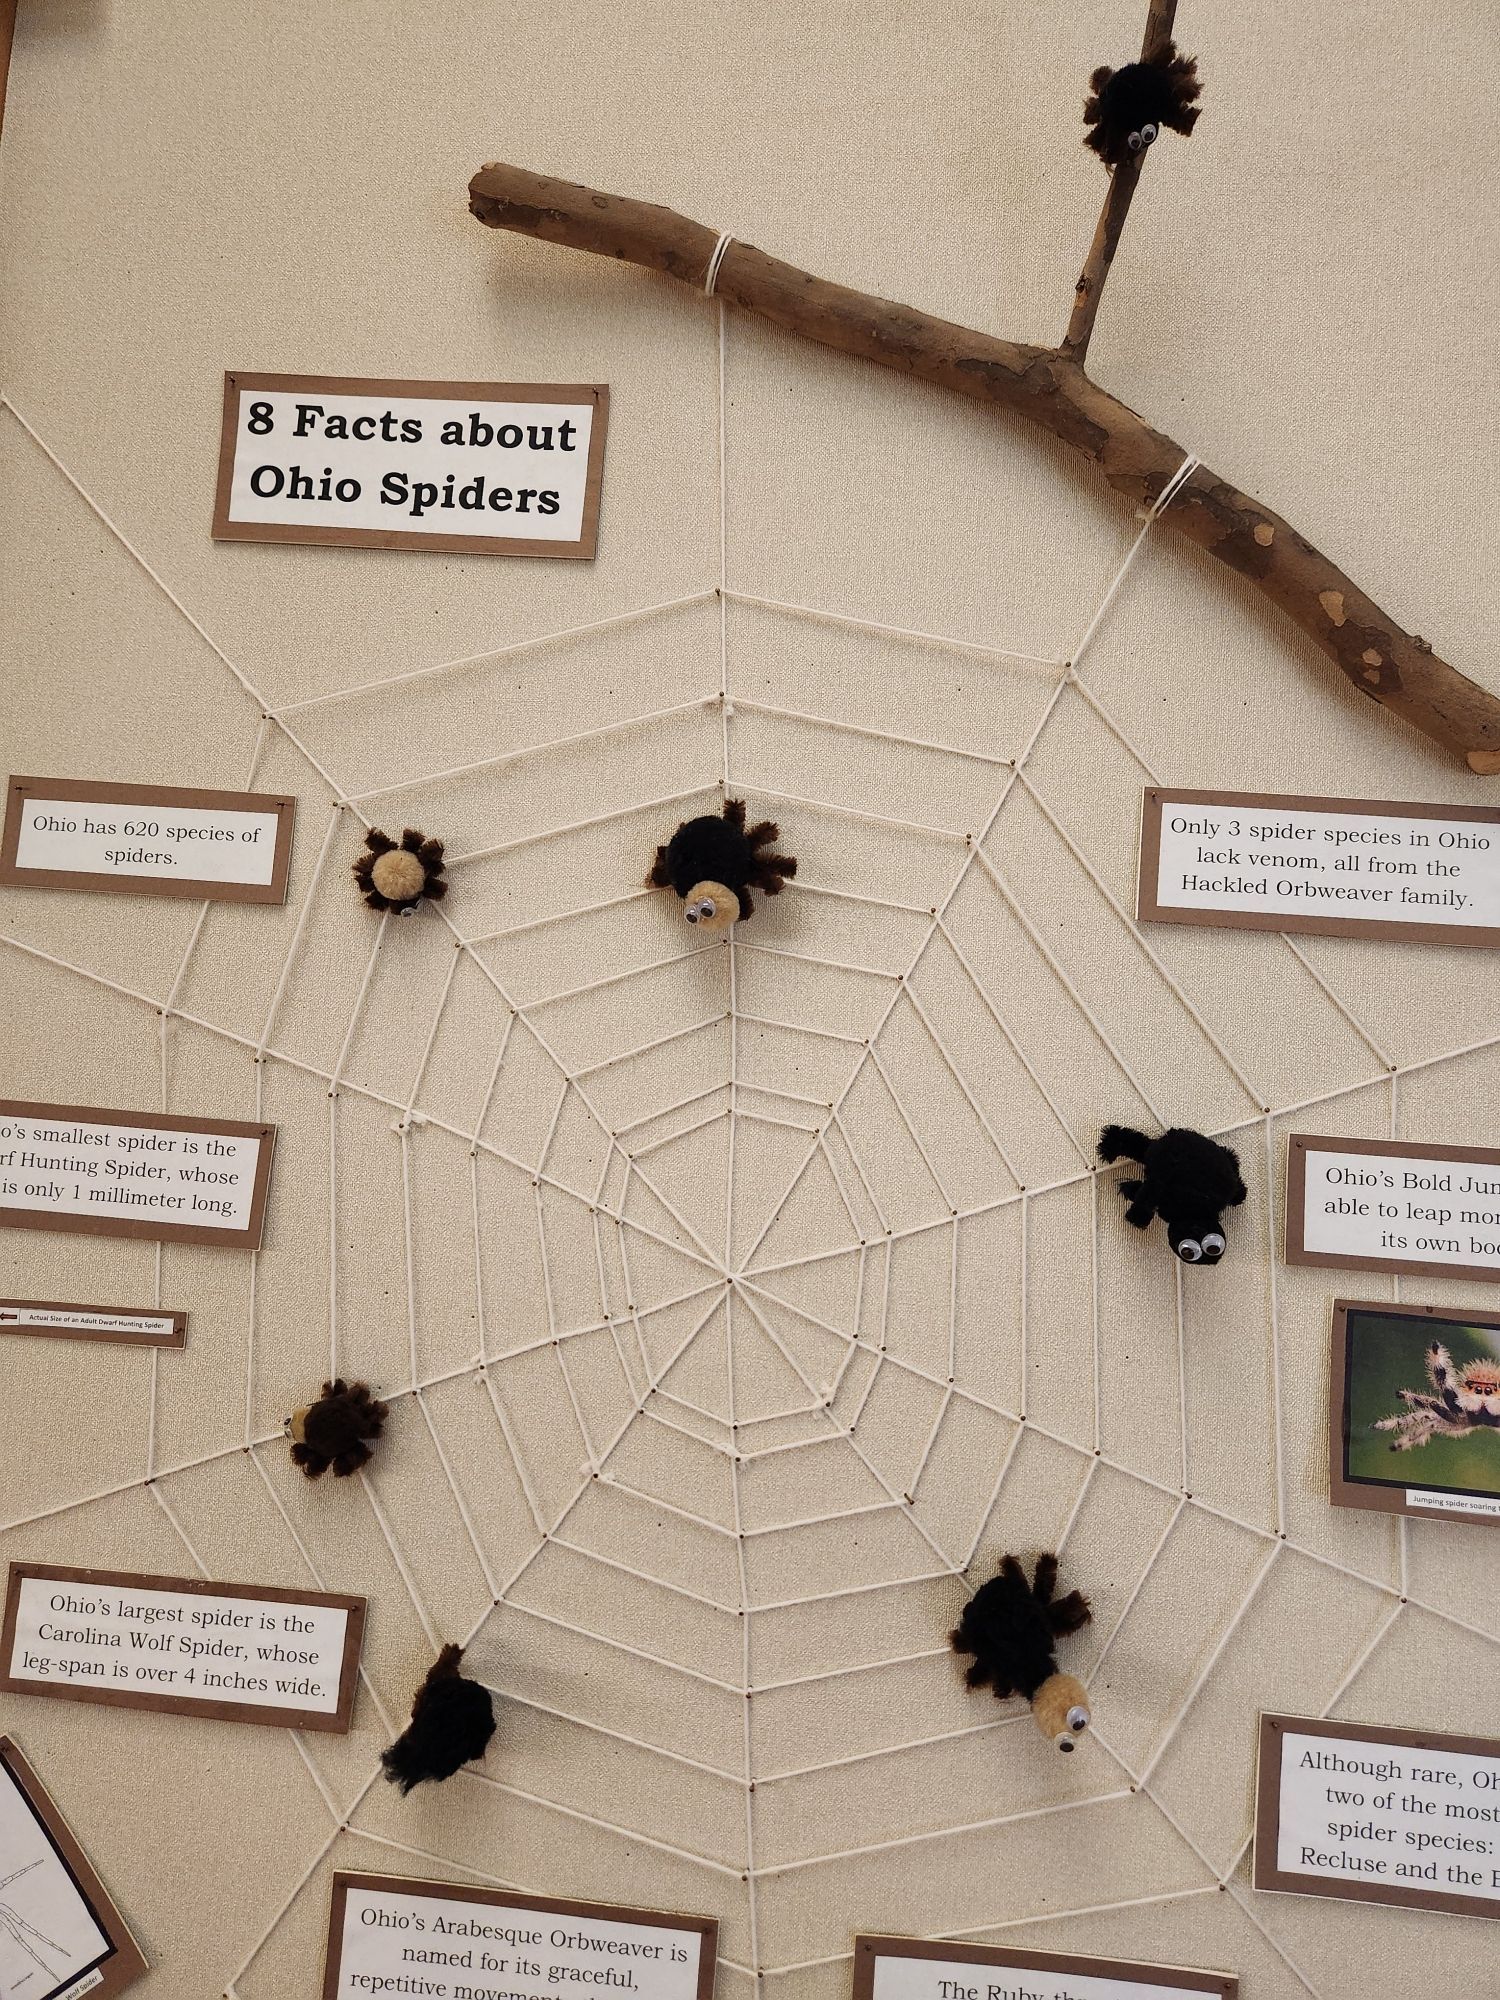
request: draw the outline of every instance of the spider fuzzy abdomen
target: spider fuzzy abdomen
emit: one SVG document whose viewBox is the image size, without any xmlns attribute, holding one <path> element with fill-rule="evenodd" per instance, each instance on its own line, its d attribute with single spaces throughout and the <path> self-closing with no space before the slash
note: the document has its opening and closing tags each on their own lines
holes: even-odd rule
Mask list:
<svg viewBox="0 0 1500 2000">
<path fill-rule="evenodd" d="M 1171 81 L 1159 64 L 1138 61 L 1113 71 L 1097 92 L 1099 121 L 1121 132 L 1137 129 L 1148 123 L 1159 126 L 1167 122 L 1177 108 L 1177 99 Z"/>
<path fill-rule="evenodd" d="M 426 873 L 417 855 L 402 848 L 396 848 L 378 856 L 370 869 L 372 885 L 393 905 L 415 901 L 420 895 L 426 880 Z"/>
<path fill-rule="evenodd" d="M 1229 1206 L 1239 1184 L 1238 1157 L 1231 1149 L 1193 1129 L 1174 1127 L 1162 1134 L 1150 1147 L 1146 1164 L 1148 1180 L 1170 1198 L 1185 1193 L 1209 1207 Z"/>
<path fill-rule="evenodd" d="M 1192 131 L 1200 112 L 1196 101 L 1201 91 L 1194 59 L 1179 55 L 1171 41 L 1153 55 L 1115 70 L 1103 65 L 1090 76 L 1091 93 L 1084 106 L 1084 122 L 1090 129 L 1084 142 L 1111 167 L 1140 156 L 1164 128 L 1186 135 Z"/>
<path fill-rule="evenodd" d="M 744 831 L 719 816 L 708 815 L 688 821 L 678 828 L 667 845 L 665 858 L 672 889 L 685 899 L 698 883 L 706 881 L 723 884 L 738 895 L 748 884 L 752 858 L 750 845 Z"/>
</svg>

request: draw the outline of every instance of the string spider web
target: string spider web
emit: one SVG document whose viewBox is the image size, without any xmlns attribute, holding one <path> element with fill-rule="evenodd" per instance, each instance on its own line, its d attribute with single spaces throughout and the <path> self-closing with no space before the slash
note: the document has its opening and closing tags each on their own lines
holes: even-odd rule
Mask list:
<svg viewBox="0 0 1500 2000">
<path fill-rule="evenodd" d="M 164 1445 L 180 1378 L 153 1352 L 144 1472 L 7 1524 L 35 1556 L 144 1496 L 197 1569 L 370 1591 L 372 1611 L 355 1732 L 345 1746 L 288 1734 L 324 1821 L 232 1963 L 213 1970 L 241 2000 L 303 1980 L 333 1864 L 717 1913 L 723 1991 L 842 1992 L 856 1928 L 1062 1944 L 1254 1969 L 1256 1995 L 1318 1990 L 1298 1959 L 1307 1929 L 1246 1886 L 1254 1709 L 1331 1714 L 1416 1638 L 1492 1672 L 1494 1639 L 1438 1567 L 1405 1521 L 1331 1520 L 1316 1491 L 1323 1299 L 1289 1331 L 1278 1260 L 1280 1139 L 1308 1118 L 1396 1132 L 1407 1078 L 1419 1086 L 1441 1059 L 1398 1060 L 1295 938 L 1238 941 L 1355 1055 L 1336 1084 L 1268 1103 L 1253 1052 L 1200 990 L 1206 946 L 1137 928 L 1117 814 L 1102 851 L 1061 808 L 1074 771 L 1107 772 L 1117 799 L 1159 775 L 1086 674 L 1176 481 L 1136 524 L 1066 659 L 1034 656 L 732 588 L 726 500 L 725 318 L 719 306 L 719 577 L 694 593 L 567 631 L 277 706 L 265 698 L 12 404 L 8 413 L 261 714 L 246 783 L 281 783 L 304 801 L 284 951 L 239 1005 L 251 919 L 204 905 L 160 983 L 145 991 L 35 941 L 6 942 L 154 1017 L 164 1109 L 202 1076 L 252 1078 L 254 1112 L 282 1126 L 266 1250 L 247 1262 L 242 1436 L 198 1455 Z M 1021 1706 L 965 1693 L 945 1640 L 961 1602 L 1005 1550 L 1047 1547 L 1096 1608 L 1068 1658 L 1093 1688 L 1097 1720 L 1085 1754 L 1058 1760 Z M 1099 1122 L 1195 1118 L 1239 1148 L 1252 1192 L 1215 1291 L 1127 1233 L 1091 1148 Z M 671 825 L 730 796 L 779 821 L 799 878 L 726 940 L 697 940 L 671 898 L 635 885 Z M 522 671 L 562 644 L 609 648 L 621 678 L 670 696 L 599 724 L 436 768 L 429 745 L 473 745 L 477 672 Z M 500 1732 L 484 1766 L 402 1804 L 375 1779 L 428 1650 L 457 1637 L 499 1697 Z M 322 1370 L 369 1375 L 396 1413 L 374 1467 L 344 1488 L 307 1490 L 267 1418 Z M 408 924 L 358 910 L 346 872 L 362 826 L 413 822 L 447 840 L 453 895 Z M 851 693 L 844 712 L 767 696 L 751 665 L 773 646 Z M 902 728 L 902 687 L 938 662 L 947 731 Z M 1440 1057 L 1483 1060 L 1494 1036 Z"/>
</svg>

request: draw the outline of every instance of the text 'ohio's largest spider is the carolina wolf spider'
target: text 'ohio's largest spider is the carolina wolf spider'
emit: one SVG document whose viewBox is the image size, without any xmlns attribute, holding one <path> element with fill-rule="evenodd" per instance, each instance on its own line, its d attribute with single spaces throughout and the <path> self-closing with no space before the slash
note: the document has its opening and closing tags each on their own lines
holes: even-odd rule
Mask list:
<svg viewBox="0 0 1500 2000">
<path fill-rule="evenodd" d="M 1449 1352 L 1437 1341 L 1428 1348 L 1425 1361 L 1434 1394 L 1405 1389 L 1397 1392 L 1408 1407 L 1407 1413 L 1375 1421 L 1373 1429 L 1396 1434 L 1390 1449 L 1403 1451 L 1426 1445 L 1434 1437 L 1462 1439 L 1481 1429 L 1500 1429 L 1500 1360 L 1478 1358 L 1456 1369 Z"/>
</svg>

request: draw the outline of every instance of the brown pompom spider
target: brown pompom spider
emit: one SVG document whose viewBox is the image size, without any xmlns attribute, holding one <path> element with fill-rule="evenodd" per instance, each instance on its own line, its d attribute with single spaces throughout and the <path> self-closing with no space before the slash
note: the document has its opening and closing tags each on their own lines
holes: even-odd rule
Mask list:
<svg viewBox="0 0 1500 2000">
<path fill-rule="evenodd" d="M 379 829 L 371 828 L 366 835 L 366 850 L 353 865 L 353 872 L 367 904 L 376 911 L 391 911 L 403 917 L 414 913 L 424 899 L 437 900 L 446 895 L 448 885 L 443 873 L 443 844 L 410 827 L 404 830 L 399 844 Z"/>
</svg>

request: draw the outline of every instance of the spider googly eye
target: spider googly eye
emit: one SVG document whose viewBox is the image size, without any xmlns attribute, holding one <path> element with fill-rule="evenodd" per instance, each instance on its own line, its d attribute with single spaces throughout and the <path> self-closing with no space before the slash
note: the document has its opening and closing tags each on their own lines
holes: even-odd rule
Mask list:
<svg viewBox="0 0 1500 2000">
<path fill-rule="evenodd" d="M 1076 1744 L 1072 1736 L 1066 1733 L 1059 1733 L 1053 1740 L 1056 1748 L 1062 1753 L 1071 1754 L 1076 1748 Z"/>
<path fill-rule="evenodd" d="M 1180 1260 L 1190 1264 L 1195 1264 L 1202 1260 L 1204 1253 L 1203 1245 L 1197 1239 L 1185 1238 L 1176 1246 L 1176 1254 Z"/>
<path fill-rule="evenodd" d="M 1206 1260 L 1215 1261 L 1223 1255 L 1225 1248 L 1225 1240 L 1219 1232 L 1210 1232 L 1202 1238 L 1202 1251 Z"/>
<path fill-rule="evenodd" d="M 1146 142 L 1143 131 L 1133 131 L 1128 135 L 1126 143 L 1131 153 L 1139 153 Z"/>
<path fill-rule="evenodd" d="M 1143 148 L 1153 143 L 1158 135 L 1158 127 L 1153 123 L 1147 123 L 1142 127 L 1139 135 L 1140 143 Z"/>
<path fill-rule="evenodd" d="M 1086 1729 L 1090 1721 L 1090 1715 L 1088 1710 L 1080 1705 L 1069 1709 L 1066 1720 L 1068 1729 L 1076 1734 Z"/>
</svg>

